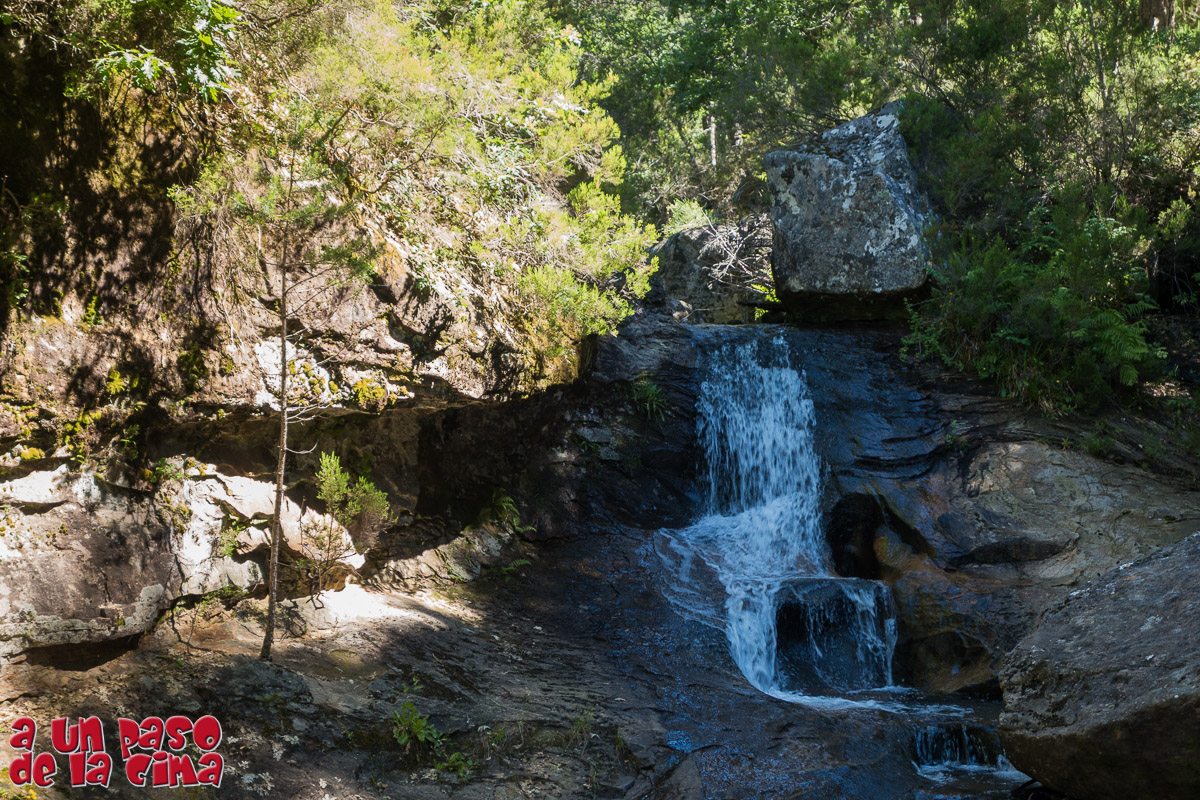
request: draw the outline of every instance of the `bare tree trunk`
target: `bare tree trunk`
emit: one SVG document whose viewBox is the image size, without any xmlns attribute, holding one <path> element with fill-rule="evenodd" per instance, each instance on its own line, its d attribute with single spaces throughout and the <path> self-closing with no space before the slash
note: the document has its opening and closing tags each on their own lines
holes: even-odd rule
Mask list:
<svg viewBox="0 0 1200 800">
<path fill-rule="evenodd" d="M 274 506 L 274 513 L 269 560 L 269 593 L 267 615 L 260 660 L 270 661 L 275 628 L 279 562 L 282 533 L 282 517 L 285 482 L 288 428 L 288 390 L 287 317 L 287 271 L 285 262 L 281 267 L 279 315 L 281 324 L 280 343 L 280 426 Z"/>
<path fill-rule="evenodd" d="M 709 133 L 710 159 L 711 167 L 715 169 L 717 165 L 717 128 L 715 116 L 709 116 Z"/>
<path fill-rule="evenodd" d="M 1176 8 L 1175 0 L 1140 0 L 1140 7 L 1139 11 L 1141 19 L 1144 25 L 1152 30 L 1159 31 L 1165 31 L 1174 28 Z"/>
</svg>

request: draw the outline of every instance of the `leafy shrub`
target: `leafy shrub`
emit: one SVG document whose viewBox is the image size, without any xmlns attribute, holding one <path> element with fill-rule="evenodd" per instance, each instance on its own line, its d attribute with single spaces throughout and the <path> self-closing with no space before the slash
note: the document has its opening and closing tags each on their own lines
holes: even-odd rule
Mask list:
<svg viewBox="0 0 1200 800">
<path fill-rule="evenodd" d="M 403 703 L 398 710 L 392 712 L 393 725 L 392 734 L 394 740 L 407 751 L 415 748 L 418 753 L 436 751 L 442 746 L 443 735 L 430 721 L 428 716 L 420 713 L 412 701 L 408 700 Z"/>
<path fill-rule="evenodd" d="M 640 411 L 649 419 L 661 420 L 664 416 L 669 404 L 662 389 L 655 383 L 648 374 L 643 373 L 632 384 L 633 399 Z"/>
<path fill-rule="evenodd" d="M 1063 187 L 1054 207 L 1036 206 L 1029 213 L 1015 245 L 997 237 L 989 240 L 977 235 L 943 236 L 940 249 L 944 268 L 935 271 L 932 298 L 913 308 L 906 348 L 939 357 L 949 365 L 998 381 L 1002 393 L 1052 410 L 1093 409 L 1110 398 L 1113 389 L 1127 389 L 1157 370 L 1163 353 L 1149 343 L 1143 315 L 1152 310 L 1140 261 L 1145 245 L 1135 226 L 1101 214 L 1076 187 Z"/>
<path fill-rule="evenodd" d="M 669 236 L 684 231 L 713 225 L 713 220 L 707 211 L 697 202 L 693 200 L 677 200 L 670 205 L 668 212 L 668 220 L 663 227 L 663 236 Z"/>
</svg>

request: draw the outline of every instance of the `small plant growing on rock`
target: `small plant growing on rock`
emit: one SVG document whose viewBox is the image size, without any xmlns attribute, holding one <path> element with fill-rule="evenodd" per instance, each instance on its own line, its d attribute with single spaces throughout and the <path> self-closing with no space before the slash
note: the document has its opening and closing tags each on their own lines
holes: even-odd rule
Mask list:
<svg viewBox="0 0 1200 800">
<path fill-rule="evenodd" d="M 580 747 L 582 751 L 586 750 L 587 746 L 592 735 L 592 724 L 593 720 L 591 712 L 585 710 L 572 720 L 570 729 L 567 735 L 567 745 L 573 747 Z"/>
<path fill-rule="evenodd" d="M 964 434 L 966 427 L 960 420 L 955 419 L 950 422 L 945 441 L 947 446 L 957 450 L 964 450 L 968 444 Z"/>
<path fill-rule="evenodd" d="M 180 481 L 184 479 L 184 473 L 182 469 L 165 458 L 160 458 L 151 471 L 151 482 L 157 484 L 165 482 Z"/>
<path fill-rule="evenodd" d="M 665 237 L 688 230 L 705 227 L 711 227 L 715 224 L 712 216 L 697 201 L 680 199 L 673 202 L 668 209 L 668 220 L 662 232 Z"/>
<path fill-rule="evenodd" d="M 236 554 L 238 547 L 238 536 L 249 528 L 249 522 L 241 520 L 227 518 L 217 536 L 215 550 L 222 557 L 229 558 Z"/>
<path fill-rule="evenodd" d="M 518 558 L 499 568 L 505 582 L 510 582 L 514 574 L 519 576 L 521 567 L 529 566 L 531 563 L 528 559 Z"/>
<path fill-rule="evenodd" d="M 441 748 L 443 738 L 441 733 L 430 721 L 428 716 L 420 713 L 413 702 L 409 700 L 404 702 L 398 710 L 393 710 L 392 715 L 393 720 L 392 735 L 396 742 L 408 752 L 414 748 L 418 751 L 435 751 Z"/>
<path fill-rule="evenodd" d="M 491 521 L 504 525 L 510 525 L 517 534 L 531 533 L 535 530 L 534 526 L 526 526 L 521 523 L 519 510 L 513 498 L 502 489 L 497 488 L 493 490 L 490 504 L 485 510 L 482 516 L 485 521 Z"/>
<path fill-rule="evenodd" d="M 45 453 L 40 448 L 28 447 L 21 451 L 20 458 L 23 461 L 28 461 L 39 460 L 45 458 Z"/>
<path fill-rule="evenodd" d="M 475 765 L 474 761 L 461 751 L 448 752 L 446 746 L 446 737 L 429 719 L 427 715 L 421 714 L 412 701 L 407 699 L 397 710 L 392 711 L 392 735 L 397 744 L 404 748 L 405 753 L 412 752 L 419 757 L 427 755 L 434 757 L 434 768 L 441 777 L 460 782 Z"/>
<path fill-rule="evenodd" d="M 202 351 L 199 346 L 195 345 L 191 349 L 180 354 L 177 358 L 176 363 L 185 388 L 190 392 L 194 392 L 200 388 L 209 374 Z"/>
<path fill-rule="evenodd" d="M 301 533 L 305 557 L 297 560 L 292 566 L 304 572 L 308 581 L 311 597 L 315 597 L 326 585 L 342 559 L 354 553 L 353 543 L 345 537 L 343 530 L 360 534 L 377 532 L 392 522 L 391 510 L 386 494 L 364 477 L 353 480 L 350 474 L 342 468 L 339 458 L 335 453 L 321 453 L 320 466 L 316 477 L 318 498 L 326 505 L 326 522 L 303 526 Z"/>
<path fill-rule="evenodd" d="M 668 402 L 663 391 L 650 377 L 647 373 L 642 373 L 634 382 L 632 387 L 634 401 L 643 415 L 652 420 L 661 420 L 665 415 L 668 406 Z"/>
<path fill-rule="evenodd" d="M 114 397 L 124 392 L 130 385 L 118 369 L 114 366 L 110 370 L 108 374 L 105 388 L 108 395 Z"/>
<path fill-rule="evenodd" d="M 450 776 L 461 781 L 475 765 L 473 760 L 459 750 L 449 754 L 445 759 L 435 763 L 435 768 L 442 776 Z"/>
<path fill-rule="evenodd" d="M 386 407 L 388 399 L 387 388 L 371 379 L 365 378 L 355 383 L 352 388 L 358 405 L 369 411 L 381 411 Z"/>
</svg>

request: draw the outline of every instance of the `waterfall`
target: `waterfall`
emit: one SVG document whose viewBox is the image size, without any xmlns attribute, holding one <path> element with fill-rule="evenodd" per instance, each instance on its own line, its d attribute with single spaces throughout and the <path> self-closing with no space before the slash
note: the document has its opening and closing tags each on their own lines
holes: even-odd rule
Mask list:
<svg viewBox="0 0 1200 800">
<path fill-rule="evenodd" d="M 698 401 L 698 437 L 704 460 L 701 482 L 705 497 L 701 518 L 685 529 L 659 532 L 655 547 L 669 575 L 665 592 L 678 613 L 725 630 L 733 659 L 752 686 L 771 695 L 795 700 L 806 695 L 884 686 L 890 683 L 894 628 L 887 589 L 876 582 L 835 577 L 821 527 L 821 462 L 814 449 L 815 412 L 803 375 L 792 368 L 786 339 L 778 335 L 723 346 L 710 354 Z"/>
</svg>

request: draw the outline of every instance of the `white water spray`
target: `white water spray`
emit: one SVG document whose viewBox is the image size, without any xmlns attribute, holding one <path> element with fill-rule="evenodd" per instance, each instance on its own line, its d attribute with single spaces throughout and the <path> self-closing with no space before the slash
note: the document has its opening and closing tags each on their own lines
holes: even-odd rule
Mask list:
<svg viewBox="0 0 1200 800">
<path fill-rule="evenodd" d="M 821 529 L 820 508 L 821 470 L 813 445 L 814 411 L 803 376 L 789 365 L 787 343 L 781 336 L 726 346 L 711 354 L 698 403 L 698 433 L 705 460 L 706 514 L 687 529 L 661 532 L 655 546 L 670 576 L 666 594 L 680 614 L 725 629 L 733 658 L 749 682 L 763 692 L 786 699 L 807 699 L 781 686 L 776 623 L 785 593 L 791 608 L 800 608 L 801 643 L 791 646 L 789 659 L 809 662 L 803 671 L 823 683 L 835 674 L 845 678 L 845 662 L 833 670 L 820 663 L 836 650 L 850 654 L 853 689 L 889 684 L 894 633 L 887 612 L 886 591 L 872 582 L 834 578 Z M 818 594 L 833 602 L 808 606 L 811 587 L 820 585 Z"/>
</svg>

